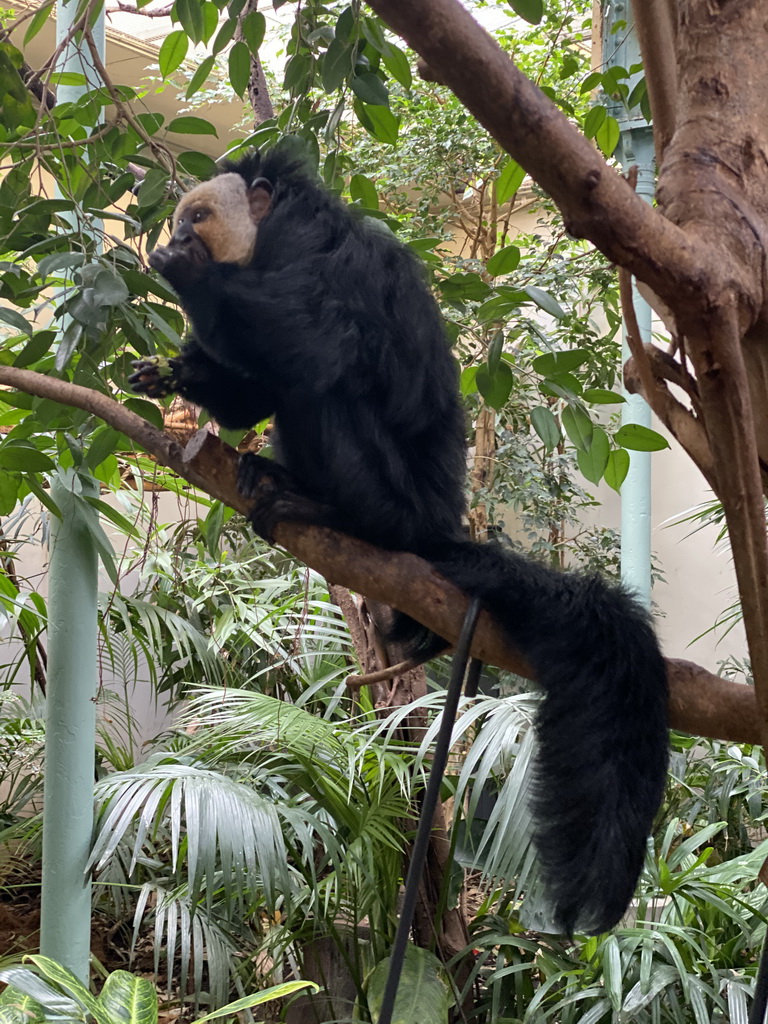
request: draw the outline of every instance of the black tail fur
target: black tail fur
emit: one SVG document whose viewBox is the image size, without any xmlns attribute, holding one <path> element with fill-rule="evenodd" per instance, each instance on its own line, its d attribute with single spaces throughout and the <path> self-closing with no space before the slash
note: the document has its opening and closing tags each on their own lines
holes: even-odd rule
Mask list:
<svg viewBox="0 0 768 1024">
<path fill-rule="evenodd" d="M 646 841 L 663 794 L 668 759 L 666 670 L 646 612 L 621 588 L 593 575 L 557 572 L 492 543 L 479 545 L 468 542 L 444 546 L 429 556 L 436 569 L 466 593 L 480 596 L 483 606 L 499 621 L 511 641 L 530 664 L 545 695 L 536 723 L 539 740 L 533 801 L 534 839 L 547 891 L 553 901 L 558 924 L 568 935 L 576 930 L 596 934 L 617 924 L 630 903 L 643 862 Z"/>
</svg>

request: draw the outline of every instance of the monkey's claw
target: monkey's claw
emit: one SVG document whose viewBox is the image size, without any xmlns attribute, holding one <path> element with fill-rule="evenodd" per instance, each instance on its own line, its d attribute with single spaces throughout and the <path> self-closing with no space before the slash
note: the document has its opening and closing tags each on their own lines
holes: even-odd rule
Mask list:
<svg viewBox="0 0 768 1024">
<path fill-rule="evenodd" d="M 146 394 L 148 398 L 159 399 L 164 398 L 178 390 L 178 383 L 175 378 L 174 360 L 169 360 L 161 356 L 155 356 L 131 361 L 135 371 L 127 380 L 135 392 Z"/>
</svg>

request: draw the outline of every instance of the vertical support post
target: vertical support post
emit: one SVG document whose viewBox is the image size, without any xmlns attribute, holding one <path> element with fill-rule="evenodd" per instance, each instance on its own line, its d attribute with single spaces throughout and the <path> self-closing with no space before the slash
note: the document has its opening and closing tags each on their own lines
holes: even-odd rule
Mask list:
<svg viewBox="0 0 768 1024">
<path fill-rule="evenodd" d="M 96 511 L 77 500 L 75 491 L 86 485 L 72 472 L 52 477 L 51 496 L 63 514 L 61 519 L 53 518 L 51 524 L 48 644 L 49 648 L 43 824 L 41 953 L 63 964 L 84 982 L 88 982 L 91 928 L 91 886 L 85 871 L 92 841 L 97 669 L 97 555 L 86 517 L 97 523 Z"/>
<path fill-rule="evenodd" d="M 90 485 L 72 472 L 59 473 L 52 478 L 51 494 L 63 517 L 51 520 L 48 641 L 49 649 L 43 821 L 43 840 L 40 953 L 69 968 L 84 984 L 88 982 L 91 934 L 91 885 L 85 870 L 92 840 L 97 668 L 97 553 L 89 523 L 97 524 L 96 512 L 77 498 Z M 88 52 L 75 36 L 66 45 L 57 64 L 57 70 L 84 73 L 86 85 L 57 87 L 57 102 L 75 102 L 85 91 L 100 84 Z M 57 41 L 59 45 L 72 34 L 78 5 L 57 0 Z M 105 22 L 103 5 L 91 30 L 103 61 L 105 53 Z"/>
<path fill-rule="evenodd" d="M 621 490 L 621 569 L 623 581 L 648 608 L 651 600 L 651 452 L 632 451 L 629 471 Z M 639 113 L 628 112 L 621 102 L 608 102 L 609 109 L 619 122 L 620 132 L 619 154 L 625 170 L 634 165 L 638 167 L 637 192 L 648 202 L 652 201 L 655 190 L 655 161 L 652 128 Z M 620 65 L 628 70 L 642 61 L 634 29 L 630 0 L 607 0 L 603 8 L 603 53 L 607 67 Z M 630 423 L 651 427 L 651 410 L 641 395 L 630 395 L 625 392 L 626 403 L 622 409 L 622 425 Z M 635 311 L 643 343 L 651 341 L 652 309 L 633 287 Z M 622 348 L 622 364 L 628 359 L 630 354 L 624 332 Z M 639 78 L 637 74 L 630 79 L 630 90 Z"/>
</svg>

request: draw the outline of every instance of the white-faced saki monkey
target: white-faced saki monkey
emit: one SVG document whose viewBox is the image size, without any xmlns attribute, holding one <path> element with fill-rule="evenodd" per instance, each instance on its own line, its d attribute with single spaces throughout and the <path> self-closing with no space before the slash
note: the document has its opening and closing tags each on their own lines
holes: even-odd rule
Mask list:
<svg viewBox="0 0 768 1024">
<path fill-rule="evenodd" d="M 664 789 L 667 762 L 666 669 L 646 613 L 626 591 L 593 575 L 558 572 L 492 543 L 470 543 L 465 532 L 465 418 L 458 391 L 457 372 L 436 303 L 410 250 L 320 187 L 300 164 L 279 149 L 248 156 L 187 193 L 176 208 L 171 242 L 152 251 L 149 262 L 177 291 L 194 330 L 177 358 L 139 360 L 131 383 L 153 399 L 174 392 L 203 407 L 225 428 L 246 428 L 272 416 L 275 460 L 243 455 L 239 485 L 248 498 L 273 492 L 254 509 L 253 524 L 268 539 L 277 520 L 296 519 L 329 526 L 386 549 L 414 552 L 469 595 L 477 595 L 533 669 L 545 695 L 536 719 L 539 744 L 533 798 L 536 848 L 559 928 L 598 933 L 616 924 L 626 910 L 641 870 L 647 838 Z M 448 645 L 416 622 L 397 612 L 394 636 L 414 659 L 431 657 Z"/>
</svg>

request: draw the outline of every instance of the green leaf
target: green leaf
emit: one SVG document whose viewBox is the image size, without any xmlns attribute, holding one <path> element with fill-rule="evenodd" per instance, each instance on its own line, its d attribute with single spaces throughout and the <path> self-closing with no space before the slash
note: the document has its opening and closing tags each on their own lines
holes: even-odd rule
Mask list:
<svg viewBox="0 0 768 1024">
<path fill-rule="evenodd" d="M 164 39 L 159 52 L 159 66 L 162 77 L 166 78 L 181 65 L 187 54 L 189 39 L 185 32 L 181 30 L 174 30 Z"/>
<path fill-rule="evenodd" d="M 230 84 L 238 96 L 242 97 L 245 93 L 249 83 L 251 70 L 251 56 L 247 45 L 242 41 L 237 41 L 230 51 L 228 61 L 228 68 Z"/>
<path fill-rule="evenodd" d="M 202 42 L 205 25 L 202 6 L 199 0 L 175 0 L 172 11 L 172 17 L 179 22 L 190 39 L 196 44 Z"/>
<path fill-rule="evenodd" d="M 598 129 L 595 134 L 595 139 L 602 153 L 607 157 L 611 157 L 614 153 L 618 145 L 620 138 L 620 128 L 617 120 L 613 117 L 608 115 L 603 123 Z"/>
<path fill-rule="evenodd" d="M 224 1016 L 233 1016 L 250 1007 L 285 998 L 302 989 L 310 988 L 315 992 L 319 991 L 319 987 L 316 983 L 309 981 L 296 980 L 283 983 L 259 991 L 228 1004 L 202 1017 L 196 1017 L 196 1024 L 198 1024 Z"/>
<path fill-rule="evenodd" d="M 241 29 L 242 37 L 248 47 L 251 54 L 256 58 L 263 41 L 266 30 L 266 20 L 264 15 L 260 12 L 255 10 L 248 13 L 241 23 Z"/>
<path fill-rule="evenodd" d="M 187 134 L 208 135 L 218 136 L 215 126 L 205 119 L 196 116 L 188 115 L 175 118 L 168 124 L 167 129 L 170 132 Z"/>
<path fill-rule="evenodd" d="M 488 371 L 493 375 L 497 373 L 503 349 L 504 339 L 504 332 L 499 328 L 495 333 L 489 346 L 487 358 Z"/>
<path fill-rule="evenodd" d="M 520 263 L 520 249 L 514 245 L 508 245 L 495 253 L 488 261 L 486 268 L 488 273 L 494 277 L 505 275 L 514 271 Z"/>
<path fill-rule="evenodd" d="M 583 128 L 584 133 L 587 138 L 594 138 L 598 130 L 603 124 L 607 115 L 607 111 L 605 107 L 601 105 L 597 105 L 590 109 L 585 118 Z"/>
<path fill-rule="evenodd" d="M 331 43 L 323 57 L 321 79 L 323 89 L 328 93 L 336 91 L 346 79 L 352 69 L 353 57 L 353 47 L 337 37 Z"/>
<path fill-rule="evenodd" d="M 405 53 L 392 43 L 388 43 L 382 55 L 382 62 L 389 74 L 406 89 L 410 89 L 412 85 L 412 74 L 409 62 Z"/>
<path fill-rule="evenodd" d="M 576 448 L 582 451 L 589 451 L 594 431 L 594 425 L 581 405 L 569 404 L 562 412 L 562 424 L 566 434 Z"/>
<path fill-rule="evenodd" d="M 477 390 L 476 379 L 478 368 L 477 364 L 466 367 L 461 373 L 460 380 L 460 386 L 461 394 L 465 397 Z"/>
<path fill-rule="evenodd" d="M 15 310 L 0 306 L 0 320 L 8 324 L 19 332 L 32 337 L 33 329 L 23 316 Z"/>
<path fill-rule="evenodd" d="M 532 363 L 533 370 L 543 377 L 550 377 L 558 374 L 571 372 L 588 360 L 589 354 L 587 350 L 577 348 L 558 352 L 545 353 L 535 358 Z"/>
<path fill-rule="evenodd" d="M 123 435 L 111 426 L 104 424 L 95 431 L 92 437 L 90 445 L 84 459 L 86 466 L 91 469 L 95 468 L 116 450 L 118 443 Z"/>
<path fill-rule="evenodd" d="M 146 399 L 132 398 L 128 398 L 124 403 L 126 407 L 149 422 L 162 431 L 164 425 L 162 412 L 159 407 Z"/>
<path fill-rule="evenodd" d="M 532 409 L 530 413 L 531 424 L 544 445 L 548 454 L 555 449 L 561 440 L 561 432 L 555 416 L 547 406 L 537 406 Z"/>
<path fill-rule="evenodd" d="M 600 482 L 607 467 L 610 451 L 610 443 L 606 433 L 600 426 L 594 426 L 591 443 L 588 452 L 581 449 L 577 450 L 577 460 L 579 468 L 585 478 L 596 485 Z"/>
<path fill-rule="evenodd" d="M 434 954 L 427 950 L 408 943 L 391 1021 L 397 1024 L 444 1024 L 448 1019 L 450 1009 L 454 1002 L 446 977 L 444 967 Z M 367 988 L 368 1006 L 373 1024 L 378 1024 L 391 957 L 387 957 L 376 965 L 370 975 Z"/>
<path fill-rule="evenodd" d="M 36 12 L 31 20 L 24 37 L 24 45 L 28 44 L 39 32 L 45 23 L 53 8 L 53 0 L 50 0 L 50 2 L 43 4 Z"/>
<path fill-rule="evenodd" d="M 531 24 L 537 25 L 542 20 L 544 11 L 543 4 L 543 0 L 507 0 L 516 14 Z"/>
<path fill-rule="evenodd" d="M 565 312 L 557 301 L 551 294 L 535 286 L 525 286 L 523 290 L 534 302 L 537 306 L 557 319 L 562 319 L 566 316 Z"/>
<path fill-rule="evenodd" d="M 365 209 L 375 210 L 379 209 L 379 199 L 375 186 L 371 180 L 362 174 L 356 174 L 351 177 L 349 189 L 351 198 L 360 203 Z"/>
<path fill-rule="evenodd" d="M 590 404 L 602 404 L 606 405 L 615 404 L 622 404 L 626 402 L 625 397 L 619 393 L 610 390 L 598 388 L 585 389 L 582 395 L 583 399 Z"/>
<path fill-rule="evenodd" d="M 511 392 L 514 381 L 514 376 L 511 368 L 507 362 L 501 361 L 496 372 L 492 374 L 488 368 L 487 364 L 482 364 L 477 368 L 476 383 L 478 391 L 488 404 L 497 411 L 503 408 L 507 401 Z"/>
<path fill-rule="evenodd" d="M 568 373 L 557 373 L 543 379 L 539 387 L 540 392 L 545 395 L 559 397 L 564 399 L 568 402 L 572 402 L 575 398 L 581 396 L 582 388 L 579 379 L 572 374 Z"/>
<path fill-rule="evenodd" d="M 207 154 L 194 151 L 186 151 L 177 157 L 178 162 L 183 169 L 189 174 L 202 180 L 207 179 L 214 176 L 216 172 L 216 162 Z"/>
<path fill-rule="evenodd" d="M 509 201 L 516 193 L 519 189 L 525 177 L 525 171 L 516 161 L 510 158 L 504 165 L 495 184 L 497 201 L 501 206 Z"/>
<path fill-rule="evenodd" d="M 188 99 L 201 88 L 208 78 L 213 68 L 215 60 L 214 56 L 208 56 L 203 60 L 194 74 L 189 84 L 185 93 L 185 99 Z"/>
<path fill-rule="evenodd" d="M 9 516 L 15 507 L 17 501 L 20 481 L 20 477 L 4 471 L 0 472 L 0 516 Z"/>
<path fill-rule="evenodd" d="M 389 95 L 385 84 L 379 76 L 373 73 L 367 72 L 362 74 L 354 76 L 351 81 L 351 87 L 356 96 L 365 104 L 378 105 L 388 108 L 389 102 Z"/>
<path fill-rule="evenodd" d="M 663 436 L 657 432 L 640 424 L 625 424 L 614 435 L 614 441 L 623 448 L 639 451 L 653 452 L 669 448 L 669 444 Z"/>
<path fill-rule="evenodd" d="M 400 121 L 386 106 L 364 104 L 363 108 L 370 121 L 371 127 L 369 131 L 380 141 L 393 146 L 397 143 Z"/>
<path fill-rule="evenodd" d="M 97 1001 L 112 1020 L 121 1024 L 157 1024 L 158 1016 L 157 992 L 152 982 L 145 978 L 138 977 L 126 971 L 118 970 L 108 975 Z M 104 1024 L 102 1016 L 98 1018 L 99 1024 Z"/>
<path fill-rule="evenodd" d="M 33 473 L 51 471 L 56 467 L 52 459 L 29 442 L 11 440 L 0 446 L 0 469 Z"/>
<path fill-rule="evenodd" d="M 490 291 L 489 287 L 479 274 L 471 273 L 457 273 L 439 282 L 439 288 L 445 299 L 449 301 L 458 301 L 462 300 L 481 301 Z"/>
</svg>

